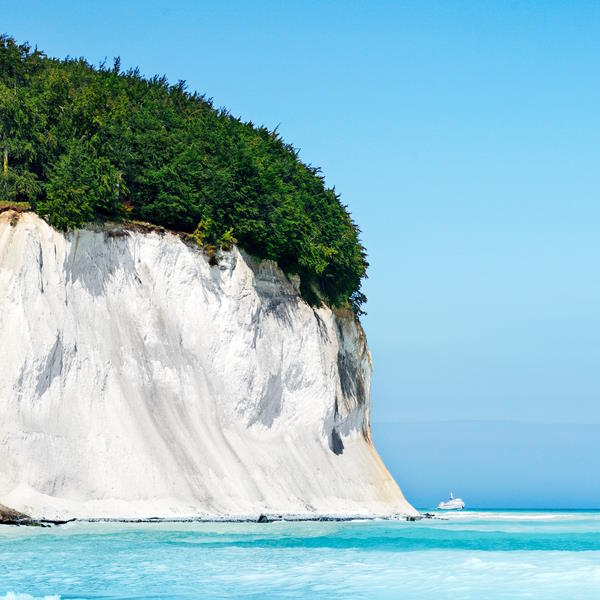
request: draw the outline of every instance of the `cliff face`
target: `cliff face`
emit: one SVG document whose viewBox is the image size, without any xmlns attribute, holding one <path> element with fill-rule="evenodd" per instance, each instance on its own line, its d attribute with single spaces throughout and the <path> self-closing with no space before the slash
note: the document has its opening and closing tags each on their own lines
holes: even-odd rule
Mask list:
<svg viewBox="0 0 600 600">
<path fill-rule="evenodd" d="M 212 267 L 200 250 L 187 245 L 174 235 L 111 228 L 83 230 L 64 237 L 32 213 L 22 214 L 17 223 L 8 212 L 0 215 L 0 335 L 2 351 L 0 388 L 0 503 L 37 517 L 140 517 L 182 515 L 246 515 L 268 512 L 303 514 L 388 514 L 413 512 L 372 446 L 369 425 L 371 361 L 363 331 L 352 314 L 308 307 L 282 272 L 270 261 L 257 264 L 234 248 Z"/>
</svg>

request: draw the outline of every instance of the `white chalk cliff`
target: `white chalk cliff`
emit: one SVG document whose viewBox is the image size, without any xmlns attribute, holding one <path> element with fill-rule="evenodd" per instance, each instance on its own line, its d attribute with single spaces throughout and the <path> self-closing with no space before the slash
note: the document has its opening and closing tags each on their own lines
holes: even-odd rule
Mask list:
<svg viewBox="0 0 600 600">
<path fill-rule="evenodd" d="M 256 263 L 236 249 L 223 254 L 218 265 L 212 267 L 203 252 L 173 234 L 105 227 L 62 235 L 33 214 L 0 213 L 0 503 L 36 517 L 150 517 L 217 515 L 241 516 L 268 513 L 304 515 L 385 515 L 414 513 L 372 445 L 369 425 L 371 360 L 363 331 L 352 314 L 307 306 L 283 273 L 271 262 Z"/>
</svg>

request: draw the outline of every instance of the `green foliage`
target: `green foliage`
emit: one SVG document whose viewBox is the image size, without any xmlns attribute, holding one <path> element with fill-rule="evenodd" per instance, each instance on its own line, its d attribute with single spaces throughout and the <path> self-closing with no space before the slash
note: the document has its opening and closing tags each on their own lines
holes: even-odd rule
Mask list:
<svg viewBox="0 0 600 600">
<path fill-rule="evenodd" d="M 120 197 L 122 193 L 127 193 L 127 189 L 123 183 L 121 174 L 106 157 L 96 156 L 94 148 L 88 143 L 74 140 L 48 173 L 45 199 L 39 202 L 37 208 L 40 213 L 48 216 L 49 222 L 57 228 L 65 230 L 71 227 L 81 227 L 98 215 L 119 216 L 123 209 Z"/>
<path fill-rule="evenodd" d="M 0 201 L 27 201 L 54 226 L 63 229 L 79 227 L 94 219 L 128 217 L 189 233 L 204 247 L 229 249 L 235 242 L 257 257 L 275 259 L 286 272 L 300 275 L 304 297 L 315 305 L 323 299 L 334 305 L 350 305 L 358 312 L 365 299 L 359 288 L 368 268 L 364 249 L 358 240 L 359 231 L 334 190 L 327 188 L 319 170 L 300 162 L 297 151 L 282 140 L 277 132 L 242 121 L 215 107 L 205 97 L 186 91 L 184 81 L 170 86 L 164 77 L 143 78 L 137 69 L 121 73 L 118 58 L 112 68 L 101 65 L 95 69 L 82 59 L 55 60 L 6 36 L 0 36 L 0 149 L 8 162 L 0 177 Z"/>
<path fill-rule="evenodd" d="M 202 246 L 206 244 L 209 240 L 214 240 L 214 236 L 213 234 L 214 228 L 214 224 L 211 218 L 202 218 L 194 231 L 193 236 L 198 245 Z"/>
<path fill-rule="evenodd" d="M 230 251 L 235 244 L 237 243 L 237 239 L 233 236 L 233 228 L 230 228 L 221 235 L 219 242 L 221 249 L 226 251 Z"/>
<path fill-rule="evenodd" d="M 0 175 L 0 198 L 6 202 L 27 202 L 27 199 L 36 198 L 39 194 L 41 190 L 41 185 L 35 174 L 28 171 L 16 170 L 8 167 L 7 170 Z"/>
<path fill-rule="evenodd" d="M 0 201 L 0 212 L 3 212 L 5 210 L 14 210 L 19 212 L 23 212 L 31 210 L 31 205 L 27 202 L 22 202 Z"/>
</svg>

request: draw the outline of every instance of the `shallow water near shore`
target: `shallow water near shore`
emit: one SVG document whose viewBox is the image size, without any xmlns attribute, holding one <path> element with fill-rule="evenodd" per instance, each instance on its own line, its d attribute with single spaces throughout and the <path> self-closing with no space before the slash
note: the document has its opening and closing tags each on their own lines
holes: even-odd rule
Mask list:
<svg viewBox="0 0 600 600">
<path fill-rule="evenodd" d="M 507 598 L 584 599 L 600 598 L 600 511 L 469 511 L 441 515 L 448 520 L 394 521 L 235 523 L 70 523 L 56 528 L 0 527 L 0 600 L 103 598 L 242 598 L 277 597 L 300 598 L 329 597 L 428 599 L 455 598 L 463 600 Z"/>
</svg>

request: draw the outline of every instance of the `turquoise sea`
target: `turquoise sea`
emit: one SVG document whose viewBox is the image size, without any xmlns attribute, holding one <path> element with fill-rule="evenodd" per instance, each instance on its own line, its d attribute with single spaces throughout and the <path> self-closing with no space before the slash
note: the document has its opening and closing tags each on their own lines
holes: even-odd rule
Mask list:
<svg viewBox="0 0 600 600">
<path fill-rule="evenodd" d="M 0 526 L 0 600 L 100 598 L 110 599 L 157 598 L 352 598 L 453 599 L 468 600 L 529 598 L 571 600 L 600 598 L 600 511 L 468 511 L 446 515 L 448 520 L 320 522 L 228 523 L 71 523 L 49 529 Z"/>
</svg>

